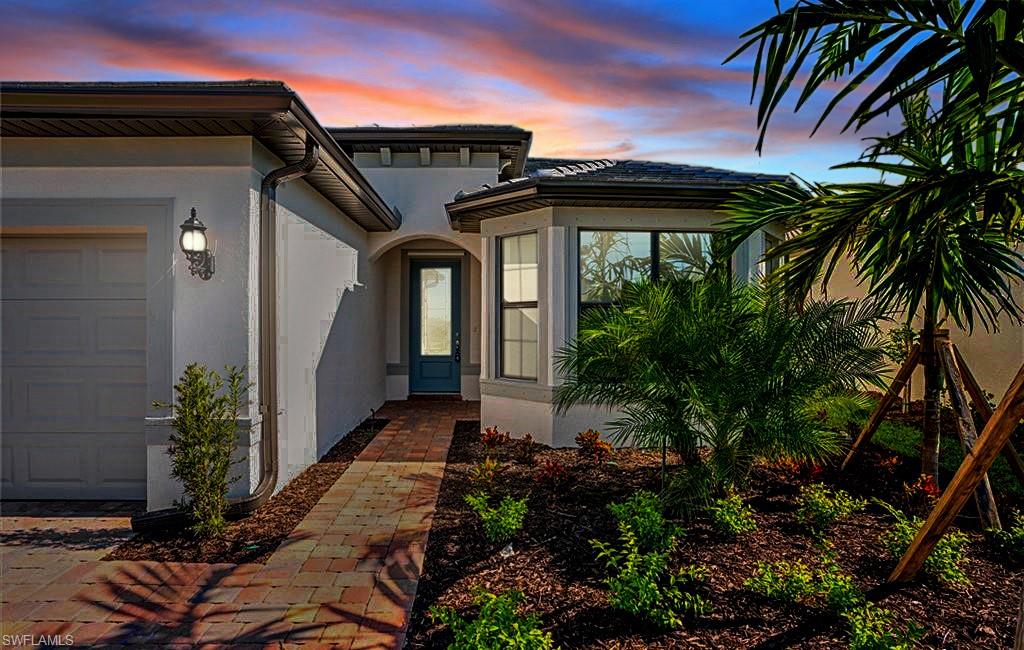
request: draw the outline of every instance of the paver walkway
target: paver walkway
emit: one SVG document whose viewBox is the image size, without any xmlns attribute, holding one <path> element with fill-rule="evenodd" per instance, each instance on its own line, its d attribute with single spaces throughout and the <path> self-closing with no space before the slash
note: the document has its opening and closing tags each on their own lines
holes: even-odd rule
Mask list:
<svg viewBox="0 0 1024 650">
<path fill-rule="evenodd" d="M 264 565 L 97 561 L 97 550 L 68 559 L 68 549 L 59 544 L 38 544 L 0 557 L 0 617 L 5 643 L 17 643 L 16 635 L 71 635 L 75 645 L 115 644 L 169 647 L 263 647 L 318 646 L 347 649 L 402 648 L 455 420 L 479 418 L 479 403 L 453 401 L 388 402 L 378 415 L 392 420 L 363 451 Z"/>
</svg>

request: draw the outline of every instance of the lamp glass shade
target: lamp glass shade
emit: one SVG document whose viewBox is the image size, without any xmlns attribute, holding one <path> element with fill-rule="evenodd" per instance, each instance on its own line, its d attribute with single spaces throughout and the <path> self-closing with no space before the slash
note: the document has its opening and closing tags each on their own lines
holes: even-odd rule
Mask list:
<svg viewBox="0 0 1024 650">
<path fill-rule="evenodd" d="M 183 229 L 180 240 L 181 247 L 184 252 L 204 252 L 207 248 L 207 241 L 205 233 L 201 230 L 197 229 Z"/>
</svg>

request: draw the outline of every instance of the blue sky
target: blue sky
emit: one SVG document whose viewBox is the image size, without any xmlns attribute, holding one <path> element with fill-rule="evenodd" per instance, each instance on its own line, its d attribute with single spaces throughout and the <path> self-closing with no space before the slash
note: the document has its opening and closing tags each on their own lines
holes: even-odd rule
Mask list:
<svg viewBox="0 0 1024 650">
<path fill-rule="evenodd" d="M 770 128 L 763 156 L 756 155 L 756 110 L 750 105 L 751 59 L 721 63 L 738 46 L 740 33 L 775 12 L 773 0 L 724 0 L 693 2 L 589 0 L 492 2 L 352 2 L 335 0 L 128 2 L 100 0 L 87 2 L 4 2 L 0 33 L 0 78 L 12 80 L 120 80 L 276 78 L 295 88 L 324 125 L 395 125 L 470 122 L 515 124 L 534 131 L 533 155 L 651 159 L 713 165 L 743 170 L 798 174 L 819 181 L 865 178 L 862 172 L 830 172 L 829 166 L 855 158 L 861 150 L 861 137 L 875 133 L 840 133 L 836 119 L 808 138 L 824 97 L 796 114 L 784 107 Z"/>
</svg>

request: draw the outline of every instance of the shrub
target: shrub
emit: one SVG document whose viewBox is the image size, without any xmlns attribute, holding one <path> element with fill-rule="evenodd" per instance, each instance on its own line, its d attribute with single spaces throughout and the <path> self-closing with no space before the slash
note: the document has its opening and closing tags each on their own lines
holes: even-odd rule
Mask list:
<svg viewBox="0 0 1024 650">
<path fill-rule="evenodd" d="M 710 604 L 698 591 L 706 576 L 706 568 L 696 566 L 684 567 L 674 573 L 669 570 L 668 564 L 669 556 L 675 544 L 662 551 L 642 552 L 636 534 L 627 527 L 621 529 L 620 539 L 621 549 L 595 540 L 591 541 L 598 553 L 598 559 L 604 559 L 611 575 L 605 580 L 609 590 L 609 603 L 614 607 L 634 615 L 646 618 L 663 627 L 677 628 L 682 626 L 684 617 L 700 616 L 710 611 Z"/>
<path fill-rule="evenodd" d="M 796 514 L 797 521 L 806 526 L 815 538 L 822 539 L 835 524 L 867 506 L 867 500 L 853 498 L 846 492 L 842 490 L 831 490 L 820 484 L 814 484 L 801 488 L 797 501 L 798 507 Z"/>
<path fill-rule="evenodd" d="M 905 628 L 895 627 L 895 616 L 891 611 L 877 606 L 870 602 L 842 613 L 848 624 L 849 642 L 849 650 L 909 650 L 914 647 L 914 641 L 923 635 L 923 630 L 910 621 Z"/>
<path fill-rule="evenodd" d="M 609 460 L 613 451 L 612 445 L 606 441 L 602 440 L 600 432 L 591 429 L 580 433 L 576 436 L 575 441 L 578 446 L 580 454 L 594 464 L 600 464 Z"/>
<path fill-rule="evenodd" d="M 464 620 L 452 608 L 432 607 L 429 611 L 430 618 L 449 627 L 454 635 L 454 642 L 448 646 L 449 650 L 549 650 L 553 648 L 552 635 L 540 630 L 539 619 L 534 615 L 520 616 L 518 610 L 523 598 L 521 593 L 513 591 L 497 596 L 477 586 L 474 590 L 475 603 L 480 607 L 477 617 L 472 620 Z"/>
<path fill-rule="evenodd" d="M 855 583 L 850 575 L 843 573 L 832 555 L 826 554 L 819 569 L 813 571 L 806 565 L 801 562 L 790 562 L 782 561 L 773 563 L 759 562 L 752 576 L 744 583 L 747 588 L 770 599 L 791 604 L 819 600 L 832 611 L 840 614 L 864 602 L 863 592 Z"/>
<path fill-rule="evenodd" d="M 590 541 L 611 573 L 605 581 L 609 589 L 609 602 L 615 608 L 646 618 L 663 627 L 676 628 L 681 626 L 684 618 L 702 615 L 710 610 L 710 604 L 700 592 L 707 573 L 706 568 L 694 566 L 684 567 L 674 572 L 669 569 L 669 558 L 676 545 L 677 536 L 682 531 L 665 521 L 659 500 L 650 492 L 641 491 L 624 502 L 608 506 L 617 520 L 620 542 L 618 547 L 595 540 Z"/>
<path fill-rule="evenodd" d="M 865 600 L 863 592 L 855 583 L 851 576 L 842 572 L 840 568 L 833 558 L 826 556 L 822 567 L 817 573 L 818 592 L 825 604 L 831 611 L 842 614 L 862 604 Z"/>
<path fill-rule="evenodd" d="M 676 537 L 682 534 L 682 530 L 665 519 L 661 502 L 655 494 L 643 490 L 634 494 L 625 501 L 611 504 L 608 506 L 616 520 L 620 532 L 628 528 L 636 538 L 640 552 L 661 551 L 667 550 L 674 542 Z"/>
<path fill-rule="evenodd" d="M 488 502 L 488 495 L 481 493 L 465 495 L 465 500 L 481 519 L 485 534 L 491 542 L 506 542 L 511 540 L 518 531 L 522 528 L 527 510 L 527 504 L 525 499 L 516 500 L 509 496 L 504 497 L 498 507 L 491 507 Z"/>
<path fill-rule="evenodd" d="M 832 300 L 792 301 L 771 285 L 729 283 L 722 273 L 710 273 L 706 280 L 627 283 L 616 305 L 580 314 L 577 337 L 557 353 L 556 362 L 565 379 L 556 390 L 554 404 L 559 414 L 580 403 L 619 409 L 623 416 L 608 425 L 612 440 L 657 448 L 668 444 L 689 464 L 705 465 L 708 471 L 690 475 L 707 483 L 695 492 L 721 497 L 744 486 L 755 461 L 819 462 L 841 453 L 844 435 L 828 429 L 805 405 L 829 395 L 848 394 L 866 382 L 881 384 L 880 375 L 886 365 L 876 321 L 885 313 L 881 305 Z"/>
<path fill-rule="evenodd" d="M 924 563 L 924 571 L 942 584 L 949 586 L 969 585 L 970 581 L 963 570 L 964 550 L 968 542 L 967 535 L 960 531 L 948 531 L 938 542 Z M 921 518 L 908 516 L 887 503 L 876 500 L 895 520 L 894 525 L 880 537 L 880 541 L 891 559 L 898 562 L 909 547 L 924 522 Z"/>
<path fill-rule="evenodd" d="M 490 491 L 497 476 L 505 468 L 502 464 L 490 457 L 486 457 L 484 461 L 476 465 L 471 469 L 470 478 L 471 483 L 479 490 L 484 491 Z"/>
<path fill-rule="evenodd" d="M 734 537 L 740 534 L 757 530 L 757 524 L 751 508 L 745 504 L 739 495 L 732 495 L 726 498 L 716 500 L 710 509 L 712 522 L 716 530 L 727 536 Z"/>
<path fill-rule="evenodd" d="M 794 604 L 814 596 L 817 592 L 814 582 L 814 574 L 803 562 L 794 562 L 780 561 L 775 563 L 758 562 L 753 575 L 743 584 L 750 590 L 770 599 L 786 603 Z"/>
<path fill-rule="evenodd" d="M 520 438 L 513 440 L 511 450 L 512 456 L 517 463 L 531 466 L 535 464 L 535 457 L 536 451 L 534 439 L 531 434 L 527 433 Z"/>
<path fill-rule="evenodd" d="M 229 477 L 230 468 L 236 462 L 232 458 L 236 446 L 237 416 L 248 403 L 245 398 L 249 386 L 241 369 L 229 366 L 225 370 L 227 377 L 226 382 L 219 374 L 196 363 L 188 365 L 174 389 L 176 394 L 172 424 L 174 431 L 170 437 L 171 475 L 182 482 L 184 498 L 176 504 L 193 520 L 190 528 L 197 536 L 210 537 L 222 534 L 228 528 L 223 514 L 227 507 L 228 487 L 239 477 Z"/>
<path fill-rule="evenodd" d="M 1019 511 L 1013 513 L 1012 524 L 1003 530 L 993 529 L 986 531 L 996 547 L 1012 561 L 1024 564 L 1024 518 Z"/>
<path fill-rule="evenodd" d="M 541 465 L 535 476 L 535 482 L 543 486 L 553 490 L 557 489 L 564 485 L 569 479 L 569 475 L 564 465 L 556 460 L 546 460 Z"/>
<path fill-rule="evenodd" d="M 489 450 L 493 450 L 502 445 L 510 441 L 510 436 L 508 432 L 502 432 L 496 427 L 485 427 L 485 429 L 481 437 L 483 445 Z"/>
</svg>

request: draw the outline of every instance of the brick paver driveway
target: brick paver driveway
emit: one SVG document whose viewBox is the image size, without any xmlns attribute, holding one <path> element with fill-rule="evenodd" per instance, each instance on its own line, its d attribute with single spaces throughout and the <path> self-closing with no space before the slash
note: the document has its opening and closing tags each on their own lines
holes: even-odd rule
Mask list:
<svg viewBox="0 0 1024 650">
<path fill-rule="evenodd" d="M 76 645 L 139 645 L 166 647 L 262 647 L 401 648 L 422 565 L 424 550 L 455 420 L 479 418 L 479 403 L 451 401 L 389 402 L 379 413 L 391 421 L 364 450 L 264 565 L 196 564 L 153 562 L 101 562 L 98 558 L 127 531 L 127 517 L 83 518 L 79 524 L 102 532 L 75 534 L 77 547 L 58 534 L 38 535 L 22 528 L 30 523 L 12 516 L 5 525 L 0 610 L 5 643 L 13 644 L 17 635 L 70 635 Z M 21 545 L 8 548 L 8 539 Z"/>
</svg>

